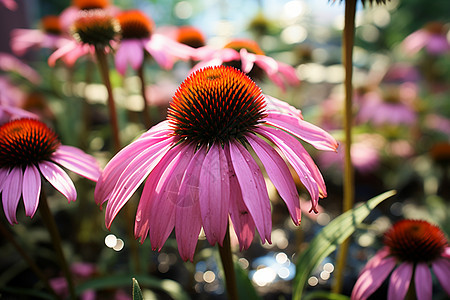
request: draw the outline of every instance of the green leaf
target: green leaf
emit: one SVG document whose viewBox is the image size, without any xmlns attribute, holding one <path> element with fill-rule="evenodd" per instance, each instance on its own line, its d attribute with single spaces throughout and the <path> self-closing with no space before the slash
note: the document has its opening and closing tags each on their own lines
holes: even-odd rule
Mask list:
<svg viewBox="0 0 450 300">
<path fill-rule="evenodd" d="M 239 299 L 252 300 L 259 300 L 261 299 L 256 292 L 256 291 L 250 279 L 249 278 L 248 273 L 241 267 L 239 263 L 235 262 L 234 264 L 234 268 L 236 277 L 238 293 Z"/>
<path fill-rule="evenodd" d="M 350 297 L 343 295 L 329 292 L 325 291 L 316 291 L 306 294 L 303 300 L 326 300 L 324 299 L 331 300 L 350 300 Z"/>
<path fill-rule="evenodd" d="M 132 278 L 133 287 L 132 288 L 133 300 L 143 300 L 143 297 L 142 292 L 139 286 L 138 281 L 134 278 Z"/>
<path fill-rule="evenodd" d="M 164 292 L 172 298 L 179 300 L 188 300 L 190 299 L 187 293 L 185 292 L 180 284 L 172 280 L 166 279 L 161 279 L 146 275 L 140 275 L 123 274 L 119 275 L 115 275 L 102 277 L 89 280 L 83 283 L 76 287 L 76 294 L 80 295 L 83 291 L 88 289 L 99 290 L 111 288 L 128 287 L 130 282 L 130 278 L 134 278 L 139 281 L 139 284 L 144 287 L 155 290 L 159 290 Z"/>
<path fill-rule="evenodd" d="M 307 249 L 301 253 L 296 264 L 296 275 L 293 284 L 293 299 L 300 300 L 302 296 L 303 289 L 312 271 L 347 238 L 352 235 L 356 228 L 369 214 L 379 203 L 392 196 L 397 192 L 393 191 L 388 191 L 369 200 L 365 203 L 344 213 L 336 218 L 325 227 L 321 231 L 311 242 Z"/>
</svg>

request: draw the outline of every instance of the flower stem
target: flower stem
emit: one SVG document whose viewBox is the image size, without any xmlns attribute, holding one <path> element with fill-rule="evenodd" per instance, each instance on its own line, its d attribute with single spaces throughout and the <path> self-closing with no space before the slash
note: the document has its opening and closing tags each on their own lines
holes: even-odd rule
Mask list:
<svg viewBox="0 0 450 300">
<path fill-rule="evenodd" d="M 142 114 L 144 125 L 147 129 L 151 127 L 151 119 L 149 114 L 149 110 L 148 106 L 146 89 L 145 76 L 144 68 L 144 64 L 143 64 L 139 67 L 138 72 L 138 76 L 140 80 L 141 84 L 141 91 L 143 99 L 143 107 Z"/>
<path fill-rule="evenodd" d="M 26 252 L 17 242 L 14 237 L 9 231 L 9 230 L 5 228 L 2 222 L 0 222 L 0 231 L 4 238 L 9 241 L 26 262 L 31 269 L 43 283 L 45 287 L 55 298 L 59 298 L 59 297 L 51 286 L 49 282 L 48 278 L 40 269 L 35 263 L 33 260 Z"/>
<path fill-rule="evenodd" d="M 352 62 L 354 39 L 355 28 L 356 0 L 345 0 L 345 23 L 343 33 L 343 41 L 342 45 L 343 59 L 343 63 L 345 70 L 345 96 L 344 119 L 345 145 L 345 161 L 343 190 L 343 212 L 348 211 L 353 207 L 354 199 L 354 172 L 351 160 L 352 128 L 352 121 L 353 117 L 352 106 L 352 98 L 353 94 L 352 81 L 352 76 L 353 66 Z M 338 252 L 336 267 L 336 275 L 334 285 L 332 291 L 335 293 L 341 293 L 343 284 L 344 271 L 350 240 L 348 237 L 341 245 Z"/>
<path fill-rule="evenodd" d="M 121 148 L 120 140 L 119 135 L 119 129 L 116 109 L 113 94 L 112 87 L 109 74 L 109 68 L 105 51 L 105 50 L 96 46 L 95 52 L 102 79 L 104 84 L 107 89 L 108 95 L 108 104 L 109 112 L 113 143 L 116 154 Z"/>
<path fill-rule="evenodd" d="M 225 274 L 226 288 L 228 296 L 228 299 L 238 299 L 238 295 L 236 282 L 236 278 L 234 268 L 234 264 L 232 256 L 230 237 L 229 226 L 227 229 L 223 243 L 223 247 L 219 245 L 219 251 L 223 268 Z"/>
<path fill-rule="evenodd" d="M 49 232 L 54 249 L 61 268 L 67 282 L 70 296 L 70 299 L 76 299 L 74 285 L 72 275 L 63 251 L 62 246 L 62 242 L 56 223 L 48 205 L 47 198 L 44 191 L 41 191 L 39 203 L 39 210 L 41 214 L 43 222 L 46 226 Z"/>
</svg>

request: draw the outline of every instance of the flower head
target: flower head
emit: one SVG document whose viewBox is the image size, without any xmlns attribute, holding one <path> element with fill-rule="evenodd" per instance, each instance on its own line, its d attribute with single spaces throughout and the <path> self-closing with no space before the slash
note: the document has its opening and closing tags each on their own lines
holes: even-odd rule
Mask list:
<svg viewBox="0 0 450 300">
<path fill-rule="evenodd" d="M 300 203 L 295 184 L 285 158 L 292 166 L 311 195 L 312 201 L 311 210 L 317 211 L 318 198 L 326 196 L 325 184 L 317 167 L 296 136 L 323 150 L 335 150 L 338 144 L 328 133 L 302 119 L 300 112 L 282 101 L 264 95 L 252 80 L 240 71 L 230 67 L 218 66 L 202 69 L 190 75 L 181 85 L 174 96 L 168 112 L 168 118 L 151 129 L 118 153 L 107 165 L 96 187 L 95 194 L 96 202 L 100 205 L 107 201 L 106 214 L 106 224 L 108 228 L 119 211 L 143 181 L 147 178 L 138 208 L 135 225 L 135 234 L 143 242 L 149 233 L 152 249 L 160 249 L 174 227 L 181 257 L 186 260 L 193 258 L 199 232 L 203 228 L 210 244 L 222 243 L 230 218 L 242 248 L 248 248 L 253 239 L 255 227 L 264 241 L 270 241 L 271 225 L 270 203 L 262 172 L 250 151 L 254 151 L 263 165 L 269 177 L 286 203 L 294 223 L 298 225 L 301 217 Z M 270 146 L 269 142 L 276 145 L 280 153 Z"/>
<path fill-rule="evenodd" d="M 450 295 L 450 289 L 448 285 L 448 278 L 450 278 L 450 248 L 443 232 L 436 226 L 421 220 L 403 220 L 398 222 L 389 230 L 385 233 L 384 240 L 385 245 L 367 264 L 362 271 L 354 287 L 351 299 L 367 299 L 371 294 L 377 290 L 393 270 L 390 279 L 388 290 L 388 299 L 404 299 L 414 274 L 415 291 L 418 300 L 431 299 L 432 295 L 432 276 L 430 270 L 431 268 L 448 295 Z"/>
<path fill-rule="evenodd" d="M 110 1 L 108 0 L 72 0 L 72 5 L 76 7 L 81 10 L 99 9 L 103 9 L 107 8 L 110 4 Z"/>
<path fill-rule="evenodd" d="M 189 46 L 193 48 L 198 48 L 206 45 L 206 39 L 205 37 L 201 31 L 195 27 L 191 26 L 182 26 L 178 28 L 176 39 L 178 42 Z"/>
<path fill-rule="evenodd" d="M 144 61 L 144 56 L 146 52 L 150 54 L 161 67 L 168 69 L 173 66 L 175 59 L 190 59 L 193 49 L 188 46 L 179 43 L 161 34 L 153 33 L 154 26 L 152 20 L 142 12 L 138 10 L 129 10 L 116 15 L 122 29 L 122 38 L 116 50 L 115 61 L 117 70 L 123 75 L 125 74 L 128 64 L 135 70 L 141 67 Z"/>
<path fill-rule="evenodd" d="M 94 158 L 74 147 L 61 145 L 55 133 L 42 122 L 32 119 L 18 119 L 4 124 L 0 128 L 0 191 L 2 195 L 3 208 L 9 223 L 17 223 L 16 212 L 21 195 L 24 202 L 26 215 L 32 217 L 38 206 L 41 187 L 41 174 L 70 201 L 76 201 L 76 190 L 70 178 L 58 165 L 63 166 L 95 182 L 100 175 L 100 170 Z"/>
<path fill-rule="evenodd" d="M 231 41 L 221 49 L 214 49 L 208 46 L 198 48 L 193 57 L 196 60 L 201 61 L 192 70 L 195 71 L 206 66 L 223 65 L 231 66 L 241 70 L 254 80 L 261 80 L 264 74 L 278 86 L 283 90 L 286 88 L 286 84 L 294 86 L 300 82 L 293 67 L 281 62 L 279 62 L 270 57 L 266 56 L 257 43 L 252 40 L 246 39 L 236 39 Z"/>
</svg>

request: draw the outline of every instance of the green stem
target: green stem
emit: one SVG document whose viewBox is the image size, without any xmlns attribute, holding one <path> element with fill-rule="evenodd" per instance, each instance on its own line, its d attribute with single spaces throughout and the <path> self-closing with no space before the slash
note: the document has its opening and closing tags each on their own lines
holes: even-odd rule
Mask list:
<svg viewBox="0 0 450 300">
<path fill-rule="evenodd" d="M 343 52 L 343 63 L 345 70 L 345 96 L 344 119 L 345 145 L 345 163 L 343 189 L 343 212 L 350 210 L 353 206 L 354 202 L 354 172 L 351 160 L 352 128 L 352 98 L 353 94 L 352 81 L 352 76 L 353 66 L 352 62 L 354 39 L 355 28 L 356 0 L 345 0 L 345 22 L 343 34 L 343 42 L 342 46 Z M 343 284 L 343 277 L 350 240 L 348 237 L 342 244 L 338 252 L 336 267 L 335 282 L 332 291 L 335 293 L 341 293 Z"/>
<path fill-rule="evenodd" d="M 26 262 L 31 269 L 43 283 L 45 287 L 55 298 L 59 298 L 59 297 L 55 292 L 51 286 L 47 277 L 40 269 L 35 263 L 33 260 L 27 253 L 17 242 L 14 237 L 9 231 L 9 230 L 5 228 L 2 222 L 0 222 L 0 230 L 1 234 L 5 237 L 5 239 L 9 241 Z"/>
<path fill-rule="evenodd" d="M 229 227 L 227 227 L 226 235 L 223 242 L 223 246 L 219 246 L 219 251 L 223 268 L 225 275 L 226 286 L 228 297 L 228 299 L 238 299 L 238 295 L 236 282 L 236 278 L 234 268 L 234 264 L 232 256 L 230 237 Z"/>
<path fill-rule="evenodd" d="M 110 124 L 111 126 L 113 143 L 116 154 L 121 148 L 119 133 L 119 129 L 117 115 L 113 93 L 112 87 L 109 74 L 109 68 L 105 51 L 105 50 L 96 46 L 95 52 L 98 64 L 102 79 L 104 84 L 107 89 L 108 95 L 108 104 L 110 120 Z"/>
<path fill-rule="evenodd" d="M 39 203 L 39 210 L 41 214 L 43 222 L 46 226 L 49 232 L 54 249 L 61 268 L 64 275 L 68 284 L 70 299 L 76 300 L 74 285 L 72 275 L 63 251 L 62 246 L 62 241 L 55 221 L 48 204 L 47 198 L 44 191 L 41 191 Z"/>
<path fill-rule="evenodd" d="M 138 76 L 140 80 L 141 86 L 141 91 L 143 99 L 143 109 L 142 114 L 144 125 L 147 129 L 151 127 L 151 121 L 147 99 L 146 86 L 145 79 L 144 64 L 143 64 L 139 67 L 138 72 Z"/>
</svg>

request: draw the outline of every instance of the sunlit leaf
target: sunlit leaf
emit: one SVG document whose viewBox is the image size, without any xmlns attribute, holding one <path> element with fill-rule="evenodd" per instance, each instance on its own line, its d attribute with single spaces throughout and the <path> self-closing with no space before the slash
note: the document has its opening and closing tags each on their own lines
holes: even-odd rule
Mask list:
<svg viewBox="0 0 450 300">
<path fill-rule="evenodd" d="M 132 282 L 133 284 L 132 288 L 133 300 L 143 300 L 143 297 L 142 292 L 139 286 L 138 281 L 134 278 L 132 278 Z"/>
<path fill-rule="evenodd" d="M 306 250 L 301 253 L 296 264 L 296 274 L 293 285 L 293 299 L 300 300 L 302 296 L 303 289 L 312 271 L 347 238 L 354 232 L 356 228 L 369 214 L 377 205 L 386 199 L 394 195 L 396 191 L 388 191 L 369 200 L 365 203 L 355 208 L 344 213 L 335 219 L 326 226 L 321 231 L 311 242 Z"/>
</svg>

